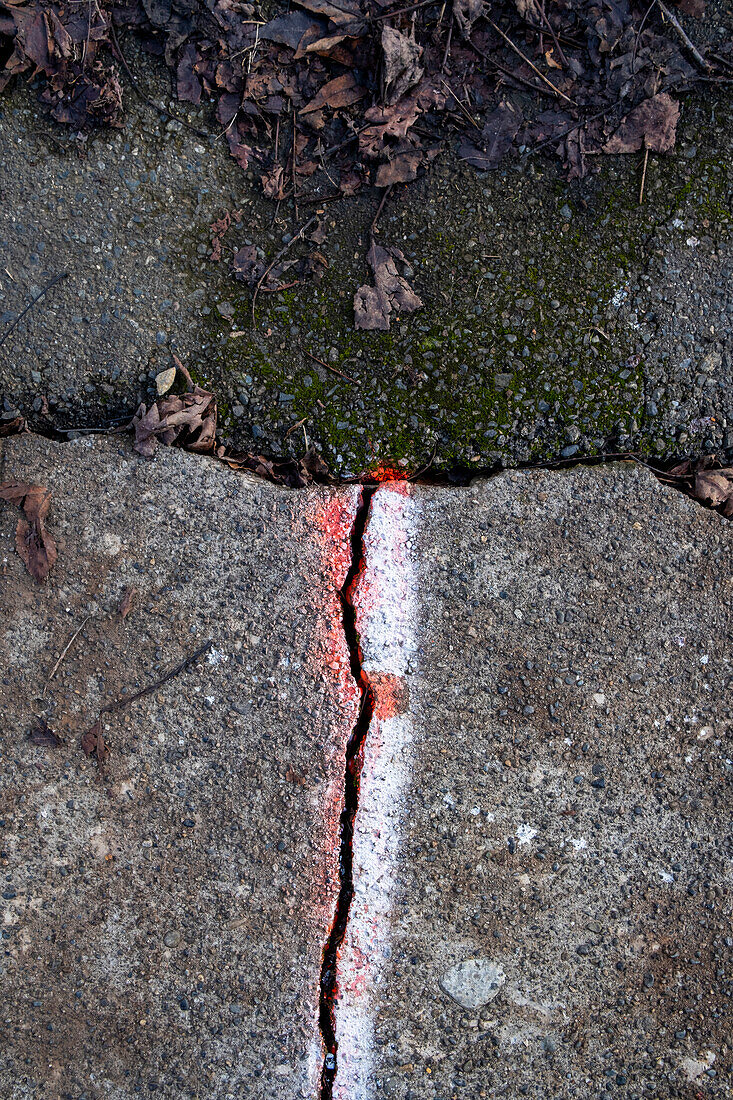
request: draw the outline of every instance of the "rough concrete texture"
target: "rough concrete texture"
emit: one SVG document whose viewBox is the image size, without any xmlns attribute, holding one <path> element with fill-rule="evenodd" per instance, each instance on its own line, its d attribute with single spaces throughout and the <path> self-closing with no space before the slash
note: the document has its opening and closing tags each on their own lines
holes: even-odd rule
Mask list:
<svg viewBox="0 0 733 1100">
<path fill-rule="evenodd" d="M 49 527 L 59 543 L 59 560 L 43 587 L 31 579 L 14 550 L 16 515 L 7 504 L 0 508 L 2 677 L 0 681 L 0 854 L 2 926 L 0 1037 L 0 1093 L 9 1100 L 154 1096 L 196 1098 L 313 1098 L 322 1059 L 317 1023 L 321 953 L 332 915 L 337 884 L 337 837 L 345 744 L 358 706 L 339 623 L 338 589 L 347 570 L 355 493 L 318 490 L 299 496 L 231 472 L 212 461 L 165 449 L 147 463 L 121 442 L 80 440 L 65 446 L 23 436 L 5 443 L 1 477 L 41 482 L 54 492 Z M 214 646 L 199 662 L 127 709 L 103 716 L 111 753 L 102 773 L 79 743 L 104 704 L 156 681 L 209 638 Z M 64 741 L 57 749 L 35 745 L 25 738 L 40 714 Z M 123 621 L 119 612 L 123 591 L 136 587 L 132 611 Z M 53 677 L 48 677 L 77 628 L 82 629 Z"/>
<path fill-rule="evenodd" d="M 70 275 L 24 318 L 0 350 L 0 388 L 10 412 L 17 403 L 38 428 L 71 429 L 129 415 L 140 398 L 154 395 L 153 379 L 175 352 L 220 399 L 222 433 L 238 446 L 272 454 L 303 452 L 299 421 L 338 475 L 353 476 L 382 464 L 413 471 L 433 459 L 433 469 L 487 466 L 635 448 L 662 456 L 732 448 L 731 149 L 733 122 L 730 94 L 684 98 L 675 154 L 650 157 L 643 205 L 638 204 L 641 157 L 592 157 L 594 170 L 586 180 L 568 186 L 554 161 L 538 153 L 480 175 L 456 161 L 449 143 L 425 179 L 392 192 L 379 221 L 380 241 L 404 250 L 425 309 L 395 323 L 389 333 L 354 332 L 352 302 L 356 288 L 371 278 L 364 259 L 380 192 L 322 207 L 323 253 L 330 265 L 322 281 L 259 297 L 253 327 L 250 289 L 230 278 L 229 259 L 247 243 L 272 260 L 295 229 L 291 209 L 265 201 L 256 169 L 243 174 L 229 157 L 220 129 L 203 106 L 185 116 L 212 137 L 203 138 L 140 103 L 122 73 L 128 116 L 123 130 L 76 135 L 47 121 L 33 91 L 16 86 L 0 96 L 0 142 L 9 152 L 0 166 L 0 331 L 61 270 Z M 123 46 L 142 88 L 158 102 L 169 104 L 169 75 L 126 40 Z M 694 40 L 711 48 L 730 35 L 730 12 L 723 3 L 709 3 L 706 20 L 694 22 Z M 236 210 L 242 217 L 224 237 L 222 262 L 210 262 L 212 221 Z M 324 176 L 318 195 L 331 194 L 333 184 Z"/>
<path fill-rule="evenodd" d="M 555 1097 L 723 1097 L 731 1094 L 731 806 L 730 593 L 733 565 L 729 523 L 660 484 L 642 468 L 626 465 L 560 473 L 514 471 L 460 490 L 383 485 L 373 497 L 357 609 L 365 666 L 377 693 L 377 712 L 366 742 L 354 847 L 355 898 L 341 962 L 337 1019 L 340 1041 L 335 1095 L 341 1100 Z"/>
</svg>

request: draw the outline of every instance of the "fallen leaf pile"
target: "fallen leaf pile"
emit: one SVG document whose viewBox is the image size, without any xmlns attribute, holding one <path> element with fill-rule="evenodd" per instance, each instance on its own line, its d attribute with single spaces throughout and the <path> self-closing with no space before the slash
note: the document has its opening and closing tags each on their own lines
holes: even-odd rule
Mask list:
<svg viewBox="0 0 733 1100">
<path fill-rule="evenodd" d="M 23 513 L 16 526 L 16 550 L 31 574 L 39 583 L 45 580 L 57 559 L 57 551 L 55 541 L 46 529 L 45 524 L 51 502 L 51 492 L 46 488 L 39 485 L 15 481 L 8 481 L 0 484 L 0 498 L 20 509 Z"/>
<path fill-rule="evenodd" d="M 265 193 L 275 201 L 324 194 L 350 195 L 370 182 L 380 186 L 413 180 L 441 142 L 458 135 L 460 156 L 484 170 L 513 150 L 541 145 L 562 158 L 571 178 L 589 172 L 588 152 L 625 152 L 643 147 L 664 153 L 674 146 L 676 115 L 669 93 L 730 79 L 733 52 L 730 41 L 719 44 L 714 55 L 703 56 L 662 0 L 637 5 L 630 0 L 566 0 L 552 5 L 538 0 L 454 0 L 405 4 L 397 0 L 303 0 L 274 7 L 236 0 L 103 0 L 87 5 L 68 0 L 0 0 L 0 89 L 16 74 L 44 78 L 41 95 L 56 119 L 78 127 L 84 122 L 120 123 L 122 105 L 118 30 L 133 30 L 152 52 L 162 54 L 174 72 L 178 99 L 194 104 L 210 100 L 233 156 L 243 168 L 255 167 Z M 678 0 L 676 10 L 699 19 L 704 14 L 704 0 Z"/>
<path fill-rule="evenodd" d="M 212 104 L 212 128 L 217 129 L 240 167 L 252 170 L 269 200 L 291 203 L 297 225 L 300 205 L 347 198 L 369 185 L 384 188 L 413 182 L 443 148 L 482 172 L 494 168 L 507 156 L 539 150 L 560 158 L 569 179 L 582 178 L 599 165 L 598 154 L 669 153 L 675 146 L 679 104 L 671 95 L 733 80 L 733 42 L 723 40 L 705 57 L 663 0 L 638 5 L 632 0 L 493 0 L 425 0 L 407 5 L 399 0 L 296 0 L 262 4 L 245 0 L 57 0 L 0 0 L 0 91 L 13 76 L 42 77 L 41 96 L 57 120 L 79 127 L 84 123 L 120 124 L 122 107 L 121 69 L 133 73 L 123 52 L 132 31 L 150 52 L 163 55 L 174 75 L 179 101 Z M 328 266 L 316 232 L 308 237 L 308 254 L 280 257 L 269 269 L 252 244 L 234 248 L 233 274 L 259 293 L 275 293 L 322 275 Z M 187 397 L 140 413 L 140 453 L 153 453 L 156 439 L 186 433 L 204 450 L 210 449 L 214 410 L 193 390 Z M 385 290 L 383 277 L 372 262 L 376 283 L 357 292 L 357 327 L 385 330 L 395 307 L 409 312 L 413 292 Z M 243 217 L 238 210 L 212 224 L 211 260 L 222 260 L 224 234 Z M 706 0 L 668 0 L 684 16 L 702 18 Z"/>
<path fill-rule="evenodd" d="M 166 394 L 149 406 L 142 402 L 126 429 L 134 432 L 134 450 L 145 458 L 153 458 L 159 442 L 165 445 L 174 445 L 198 453 L 210 453 L 234 469 L 249 470 L 270 481 L 296 488 L 311 484 L 314 480 L 329 481 L 329 468 L 318 452 L 310 446 L 301 459 L 272 460 L 264 456 L 233 450 L 216 441 L 217 407 L 214 395 L 194 383 L 189 372 L 177 356 L 173 355 L 173 367 L 159 373 L 156 380 L 158 391 Z M 132 608 L 135 595 L 134 587 L 125 591 L 119 613 L 124 620 Z M 183 394 L 168 394 L 179 374 L 187 388 Z"/>
<path fill-rule="evenodd" d="M 302 488 L 316 481 L 329 481 L 329 468 L 319 453 L 312 447 L 308 448 L 301 459 L 270 460 L 264 456 L 232 451 L 222 446 L 217 449 L 217 456 L 231 468 L 250 471 L 272 482 L 294 488 Z"/>
<path fill-rule="evenodd" d="M 214 395 L 193 383 L 190 374 L 177 357 L 173 356 L 175 367 L 173 377 L 169 371 L 161 372 L 169 377 L 159 383 L 158 388 L 170 388 L 177 370 L 184 376 L 188 389 L 186 393 L 161 397 L 149 407 L 142 402 L 130 423 L 135 435 L 134 450 L 146 458 L 151 458 L 154 454 L 159 440 L 166 445 L 176 444 L 188 450 L 198 453 L 207 453 L 213 450 L 215 443 L 217 415 L 217 407 Z"/>
</svg>

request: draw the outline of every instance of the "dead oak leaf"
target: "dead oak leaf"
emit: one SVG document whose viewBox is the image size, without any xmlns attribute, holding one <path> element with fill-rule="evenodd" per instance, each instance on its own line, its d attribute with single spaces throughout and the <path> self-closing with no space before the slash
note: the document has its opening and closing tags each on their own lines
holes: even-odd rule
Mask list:
<svg viewBox="0 0 733 1100">
<path fill-rule="evenodd" d="M 694 496 L 703 503 L 713 507 L 717 507 L 731 500 L 733 496 L 733 469 L 722 469 L 720 470 L 704 470 L 696 473 L 694 487 Z"/>
<path fill-rule="evenodd" d="M 148 410 L 142 402 L 129 425 L 135 433 L 134 450 L 143 457 L 152 458 L 156 450 L 158 440 L 166 445 L 176 444 L 187 450 L 197 453 L 206 453 L 214 449 L 217 419 L 217 407 L 214 395 L 193 383 L 188 372 L 181 362 L 174 356 L 175 366 L 188 382 L 189 392 L 179 395 L 168 395 L 153 403 Z"/>
<path fill-rule="evenodd" d="M 356 329 L 386 331 L 390 328 L 391 315 L 395 311 L 410 313 L 422 306 L 422 301 L 413 291 L 404 277 L 399 274 L 396 261 L 404 263 L 404 255 L 396 248 L 387 249 L 373 242 L 366 259 L 374 271 L 375 286 L 363 285 L 357 289 L 354 300 L 355 323 Z"/>
<path fill-rule="evenodd" d="M 626 116 L 614 134 L 603 146 L 603 152 L 611 154 L 621 154 L 638 151 L 644 148 L 654 152 L 665 153 L 671 152 L 674 147 L 676 138 L 676 128 L 680 112 L 679 104 L 666 93 L 659 93 L 641 103 Z"/>
<path fill-rule="evenodd" d="M 310 102 L 303 107 L 299 112 L 301 116 L 313 113 L 324 107 L 337 109 L 352 105 L 367 94 L 366 89 L 357 85 L 353 74 L 347 73 L 337 77 L 323 85 Z"/>
<path fill-rule="evenodd" d="M 51 501 L 51 492 L 46 488 L 39 485 L 15 481 L 8 481 L 0 485 L 0 498 L 22 509 L 23 515 L 19 520 L 16 529 L 16 550 L 31 574 L 39 583 L 46 579 L 58 556 L 55 541 L 46 529 L 45 524 Z"/>
<path fill-rule="evenodd" d="M 421 80 L 425 69 L 419 64 L 423 51 L 414 39 L 389 26 L 383 26 L 381 41 L 383 55 L 382 90 L 384 102 L 388 105 L 395 103 Z"/>
</svg>

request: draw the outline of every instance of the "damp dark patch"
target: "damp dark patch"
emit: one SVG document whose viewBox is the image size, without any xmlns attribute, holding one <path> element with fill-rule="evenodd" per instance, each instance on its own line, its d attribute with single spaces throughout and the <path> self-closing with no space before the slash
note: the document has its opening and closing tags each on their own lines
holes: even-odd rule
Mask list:
<svg viewBox="0 0 733 1100">
<path fill-rule="evenodd" d="M 361 647 L 356 623 L 355 590 L 364 567 L 364 540 L 371 500 L 377 486 L 363 486 L 351 534 L 351 564 L 340 593 L 343 629 L 348 647 L 351 673 L 359 689 L 360 703 L 357 719 L 346 747 L 343 808 L 340 817 L 339 891 L 330 932 L 324 948 L 320 984 L 319 1024 L 326 1052 L 321 1077 L 321 1100 L 331 1100 L 337 1068 L 338 1043 L 335 1022 L 335 1000 L 337 989 L 339 952 L 344 941 L 354 889 L 353 868 L 353 847 L 354 825 L 359 803 L 360 776 L 363 762 L 363 750 L 374 711 L 375 700 L 373 687 L 363 667 Z"/>
</svg>

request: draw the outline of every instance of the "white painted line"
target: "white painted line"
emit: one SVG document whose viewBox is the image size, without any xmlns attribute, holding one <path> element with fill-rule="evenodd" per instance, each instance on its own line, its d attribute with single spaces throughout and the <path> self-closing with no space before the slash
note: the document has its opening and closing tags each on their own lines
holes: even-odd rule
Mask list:
<svg viewBox="0 0 733 1100">
<path fill-rule="evenodd" d="M 376 693 L 375 713 L 366 739 L 354 838 L 353 871 L 355 891 L 345 940 L 340 957 L 336 1009 L 336 1033 L 339 1045 L 334 1100 L 366 1100 L 374 1094 L 374 1015 L 381 960 L 391 955 L 390 916 L 394 898 L 397 858 L 402 839 L 400 820 L 403 794 L 409 780 L 413 731 L 406 705 L 406 679 L 416 663 L 416 580 L 412 546 L 416 509 L 408 482 L 383 484 L 374 495 L 365 533 L 365 564 L 355 594 L 363 667 Z"/>
</svg>

